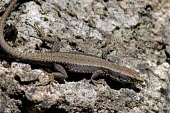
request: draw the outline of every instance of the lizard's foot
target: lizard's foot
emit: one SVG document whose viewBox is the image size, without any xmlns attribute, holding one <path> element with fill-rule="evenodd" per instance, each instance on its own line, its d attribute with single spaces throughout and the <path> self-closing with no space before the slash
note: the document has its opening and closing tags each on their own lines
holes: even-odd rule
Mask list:
<svg viewBox="0 0 170 113">
<path fill-rule="evenodd" d="M 44 73 L 47 73 L 48 77 L 49 75 L 49 79 L 42 83 L 40 83 L 36 86 L 44 86 L 49 85 L 53 85 L 53 83 L 57 84 L 61 82 L 63 83 L 64 82 L 64 78 L 65 78 L 62 73 L 56 72 L 49 73 L 46 72 Z"/>
<path fill-rule="evenodd" d="M 66 80 L 68 76 L 66 71 L 60 64 L 54 63 L 53 62 L 54 71 L 56 71 L 49 74 L 48 72 L 49 78 L 49 80 L 43 83 L 39 84 L 40 85 L 46 85 L 51 84 L 55 82 L 56 83 L 58 83 L 58 81 L 62 81 L 63 82 L 65 78 Z M 48 73 L 46 72 L 44 71 L 44 73 Z"/>
<path fill-rule="evenodd" d="M 98 70 L 94 72 L 91 77 L 91 80 L 94 85 L 97 86 L 97 84 L 101 84 L 101 81 L 94 80 L 96 79 L 96 78 L 100 76 L 100 77 L 105 75 L 105 72 L 101 70 Z"/>
</svg>

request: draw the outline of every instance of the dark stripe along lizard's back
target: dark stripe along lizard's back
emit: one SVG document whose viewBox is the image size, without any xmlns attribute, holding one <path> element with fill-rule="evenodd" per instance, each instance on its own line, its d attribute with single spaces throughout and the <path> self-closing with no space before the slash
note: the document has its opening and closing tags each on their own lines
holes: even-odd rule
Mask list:
<svg viewBox="0 0 170 113">
<path fill-rule="evenodd" d="M 4 31 L 4 25 L 9 14 L 11 10 L 14 6 L 18 0 L 12 0 L 12 1 L 1 18 L 0 23 L 0 45 L 2 49 L 13 57 L 20 60 L 20 61 L 25 62 L 31 63 L 32 62 L 40 64 L 51 64 L 55 63 L 59 64 L 65 68 L 67 72 L 68 71 L 84 73 L 94 73 L 100 70 L 105 73 L 105 75 L 113 79 L 117 80 L 121 82 L 129 82 L 144 81 L 144 79 L 140 77 L 138 73 L 135 71 L 129 68 L 117 65 L 106 60 L 95 57 L 88 55 L 83 54 L 67 53 L 58 52 L 44 53 L 28 53 L 20 52 L 15 49 L 7 44 L 4 38 L 3 29 Z"/>
</svg>

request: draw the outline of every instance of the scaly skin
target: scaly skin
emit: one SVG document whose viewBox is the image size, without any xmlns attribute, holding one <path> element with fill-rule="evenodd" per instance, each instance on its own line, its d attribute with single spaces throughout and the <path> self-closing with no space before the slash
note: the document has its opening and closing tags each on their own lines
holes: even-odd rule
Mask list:
<svg viewBox="0 0 170 113">
<path fill-rule="evenodd" d="M 112 79 L 117 80 L 121 82 L 129 82 L 144 81 L 144 79 L 140 77 L 138 73 L 135 71 L 129 68 L 117 65 L 106 60 L 86 54 L 80 53 L 64 53 L 60 52 L 42 53 L 26 53 L 18 51 L 14 48 L 8 45 L 4 38 L 4 36 L 3 32 L 5 23 L 7 18 L 10 13 L 11 10 L 17 2 L 19 0 L 12 0 L 12 1 L 1 18 L 0 23 L 0 45 L 3 50 L 11 56 L 19 60 L 20 61 L 30 63 L 36 63 L 44 65 L 49 64 L 47 65 L 56 64 L 58 64 L 54 66 L 65 76 L 62 78 L 66 79 L 67 77 L 66 72 L 62 72 L 66 70 L 62 70 L 65 69 L 67 70 L 65 71 L 69 71 L 81 73 L 93 73 L 92 78 L 95 78 L 96 75 L 102 74 Z"/>
</svg>

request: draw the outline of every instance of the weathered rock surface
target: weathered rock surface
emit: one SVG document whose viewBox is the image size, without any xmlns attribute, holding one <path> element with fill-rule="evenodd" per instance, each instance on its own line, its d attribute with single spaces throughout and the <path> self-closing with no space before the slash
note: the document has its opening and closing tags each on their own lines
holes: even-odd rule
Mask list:
<svg viewBox="0 0 170 113">
<path fill-rule="evenodd" d="M 142 84 L 136 84 L 137 89 L 131 88 L 129 85 L 125 86 L 113 81 L 106 80 L 101 80 L 101 84 L 95 85 L 91 84 L 89 77 L 82 79 L 87 76 L 78 73 L 78 76 L 84 76 L 79 79 L 76 79 L 77 75 L 72 74 L 68 80 L 66 80 L 64 84 L 55 83 L 43 86 L 39 84 L 45 83 L 50 79 L 48 73 L 42 71 L 45 67 L 33 64 L 27 64 L 16 62 L 8 57 L 7 59 L 5 52 L 0 51 L 0 112 L 10 113 L 13 112 L 54 112 L 87 112 L 112 113 L 116 112 L 121 113 L 141 113 L 145 112 L 154 113 L 168 113 L 170 110 L 170 84 L 169 86 L 170 73 L 169 56 L 170 54 L 169 45 L 170 47 L 169 38 L 170 1 L 166 0 L 159 1 L 157 0 L 152 1 L 142 0 L 126 0 L 122 1 L 110 0 L 86 0 L 82 1 L 76 0 L 48 0 L 44 1 L 40 0 L 30 1 L 21 4 L 13 10 L 7 21 L 7 23 L 15 26 L 18 32 L 15 42 L 8 41 L 11 46 L 15 46 L 19 51 L 28 52 L 49 52 L 51 45 L 47 43 L 44 47 L 40 45 L 44 42 L 34 37 L 39 37 L 35 29 L 28 24 L 34 25 L 35 22 L 43 29 L 46 35 L 56 38 L 62 41 L 61 42 L 60 52 L 74 51 L 78 51 L 96 55 L 100 57 L 102 56 L 102 50 L 108 48 L 110 52 L 107 52 L 106 58 L 115 63 L 126 66 L 139 71 L 141 76 L 146 79 L 146 82 Z M 0 3 L 1 16 L 5 6 L 10 2 L 6 0 L 2 0 Z M 51 70 L 47 66 L 46 70 Z"/>
</svg>

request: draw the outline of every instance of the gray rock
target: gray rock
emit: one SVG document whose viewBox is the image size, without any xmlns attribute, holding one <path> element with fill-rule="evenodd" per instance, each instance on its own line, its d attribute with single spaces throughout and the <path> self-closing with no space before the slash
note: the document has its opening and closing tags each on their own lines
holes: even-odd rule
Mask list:
<svg viewBox="0 0 170 113">
<path fill-rule="evenodd" d="M 40 0 L 36 0 L 37 4 L 33 1 L 22 4 L 17 9 L 12 12 L 7 22 L 16 26 L 18 32 L 18 36 L 15 42 L 21 42 L 16 44 L 19 51 L 26 52 L 46 52 L 50 51 L 49 48 L 41 48 L 42 41 L 34 37 L 39 37 L 35 29 L 31 26 L 26 24 L 26 22 L 32 25 L 35 23 L 44 30 L 45 34 L 51 37 L 61 40 L 60 52 L 75 51 L 80 51 L 98 56 L 102 56 L 102 48 L 109 48 L 106 58 L 115 63 L 132 68 L 140 72 L 140 74 L 146 81 L 142 84 L 134 84 L 141 90 L 134 89 L 127 85 L 123 87 L 115 82 L 111 82 L 112 85 L 119 85 L 116 87 L 111 87 L 108 81 L 103 80 L 101 84 L 95 85 L 89 83 L 89 80 L 80 80 L 76 81 L 66 80 L 64 84 L 54 83 L 44 85 L 50 78 L 49 74 L 40 69 L 45 67 L 32 64 L 27 64 L 14 62 L 13 61 L 9 68 L 3 65 L 4 61 L 0 61 L 0 112 L 4 112 L 8 113 L 15 112 L 22 112 L 21 108 L 30 112 L 43 112 L 44 109 L 47 112 L 53 111 L 82 112 L 111 113 L 116 112 L 120 113 L 124 112 L 135 113 L 141 113 L 145 112 L 154 113 L 168 113 L 170 104 L 169 88 L 170 68 L 166 54 L 169 50 L 169 26 L 165 27 L 168 23 L 169 8 L 168 6 L 169 2 L 160 4 L 158 0 L 154 1 L 149 1 L 145 0 L 139 1 L 123 1 L 111 0 L 106 1 L 101 0 L 97 1 L 93 0 L 84 1 L 72 0 L 50 0 L 44 1 Z M 0 6 L 4 7 L 4 0 L 0 2 Z M 166 28 L 164 33 L 162 36 L 162 28 Z M 51 69 L 47 66 L 46 70 L 50 71 Z M 42 49 L 38 50 L 37 51 L 37 46 Z M 72 78 L 77 75 L 73 74 Z M 164 47 L 166 43 L 166 50 Z M 120 86 L 121 88 L 116 88 Z"/>
</svg>

